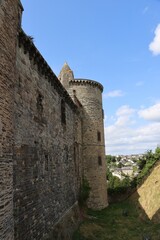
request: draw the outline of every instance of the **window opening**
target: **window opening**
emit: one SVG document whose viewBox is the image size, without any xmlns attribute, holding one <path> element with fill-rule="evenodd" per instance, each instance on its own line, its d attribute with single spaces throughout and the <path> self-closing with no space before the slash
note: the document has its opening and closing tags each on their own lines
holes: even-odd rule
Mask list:
<svg viewBox="0 0 160 240">
<path fill-rule="evenodd" d="M 65 103 L 63 99 L 61 101 L 61 122 L 62 124 L 66 124 L 66 114 Z"/>
<path fill-rule="evenodd" d="M 100 141 L 101 141 L 101 134 L 98 130 L 97 135 L 97 140 Z"/>
<path fill-rule="evenodd" d="M 101 156 L 98 156 L 98 165 L 101 166 L 102 166 L 102 160 Z"/>
<path fill-rule="evenodd" d="M 39 93 L 37 97 L 37 109 L 41 114 L 43 111 L 43 102 L 42 104 L 43 100 L 43 96 Z"/>
</svg>

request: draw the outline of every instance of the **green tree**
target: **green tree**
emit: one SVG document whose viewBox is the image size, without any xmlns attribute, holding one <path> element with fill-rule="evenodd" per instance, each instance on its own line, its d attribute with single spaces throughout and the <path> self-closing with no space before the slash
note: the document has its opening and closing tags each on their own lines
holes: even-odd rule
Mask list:
<svg viewBox="0 0 160 240">
<path fill-rule="evenodd" d="M 137 164 L 140 170 L 142 170 L 144 167 L 146 163 L 146 159 L 144 158 L 140 158 L 137 162 Z"/>
<path fill-rule="evenodd" d="M 117 166 L 118 168 L 122 168 L 123 166 L 123 165 L 120 161 Z"/>
<path fill-rule="evenodd" d="M 115 156 L 110 155 L 106 155 L 106 160 L 108 164 L 113 163 L 111 162 L 116 162 L 116 160 Z"/>
<path fill-rule="evenodd" d="M 106 177 L 108 181 L 112 178 L 112 172 L 111 172 L 109 167 L 107 167 L 107 170 Z"/>
<path fill-rule="evenodd" d="M 153 150 L 148 150 L 146 154 L 145 153 L 146 162 L 152 161 L 150 162 L 154 161 L 154 155 L 152 151 Z"/>
<path fill-rule="evenodd" d="M 121 156 L 118 156 L 117 159 L 118 163 L 121 159 Z"/>
<path fill-rule="evenodd" d="M 157 147 L 155 151 L 155 158 L 156 160 L 160 160 L 160 147 Z"/>
<path fill-rule="evenodd" d="M 121 185 L 126 188 L 130 187 L 131 185 L 131 181 L 129 177 L 127 175 L 122 181 Z"/>
</svg>

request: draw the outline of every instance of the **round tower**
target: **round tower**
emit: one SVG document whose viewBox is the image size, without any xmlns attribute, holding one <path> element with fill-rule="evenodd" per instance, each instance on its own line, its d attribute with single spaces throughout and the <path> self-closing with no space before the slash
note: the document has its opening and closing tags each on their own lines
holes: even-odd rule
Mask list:
<svg viewBox="0 0 160 240">
<path fill-rule="evenodd" d="M 108 206 L 107 195 L 106 173 L 105 156 L 104 131 L 103 117 L 102 100 L 102 96 L 103 86 L 99 83 L 95 81 L 86 79 L 73 79 L 69 81 L 69 88 L 71 93 L 72 91 L 74 96 L 79 100 L 83 107 L 83 115 L 82 119 L 83 119 L 82 127 L 83 149 L 83 160 L 84 176 L 88 181 L 91 188 L 90 195 L 88 202 L 88 207 L 95 209 L 102 209 Z"/>
</svg>

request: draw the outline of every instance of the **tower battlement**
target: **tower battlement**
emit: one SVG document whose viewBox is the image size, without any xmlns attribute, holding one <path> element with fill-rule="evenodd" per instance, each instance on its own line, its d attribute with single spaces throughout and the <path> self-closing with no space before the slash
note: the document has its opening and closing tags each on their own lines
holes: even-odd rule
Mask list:
<svg viewBox="0 0 160 240">
<path fill-rule="evenodd" d="M 90 85 L 96 87 L 98 87 L 101 91 L 102 92 L 103 92 L 103 88 L 102 84 L 101 84 L 98 82 L 94 80 L 79 78 L 75 78 L 75 79 L 70 81 L 70 84 L 73 85 Z"/>
</svg>

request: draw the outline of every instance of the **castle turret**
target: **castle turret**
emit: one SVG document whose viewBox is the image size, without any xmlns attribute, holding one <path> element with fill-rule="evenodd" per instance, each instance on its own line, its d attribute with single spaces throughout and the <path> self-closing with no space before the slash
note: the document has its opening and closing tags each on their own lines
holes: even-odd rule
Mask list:
<svg viewBox="0 0 160 240">
<path fill-rule="evenodd" d="M 14 129 L 13 125 L 14 93 L 14 86 L 16 75 L 16 49 L 18 29 L 21 19 L 22 7 L 18 0 L 1 0 L 0 3 L 0 96 L 1 94 L 0 103 L 0 182 L 1 180 L 0 187 L 0 239 L 8 239 L 12 240 L 14 237 L 13 208 L 13 135 Z"/>
<path fill-rule="evenodd" d="M 88 206 L 94 209 L 101 209 L 107 207 L 108 204 L 107 197 L 106 170 L 105 159 L 104 131 L 103 118 L 102 100 L 102 96 L 103 86 L 98 82 L 86 79 L 77 79 L 70 81 L 70 87 L 82 105 L 83 107 L 83 122 L 82 126 L 83 126 L 82 132 L 83 140 L 83 161 L 84 175 L 87 179 L 91 188 L 90 195 L 88 202 Z"/>
<path fill-rule="evenodd" d="M 74 79 L 73 73 L 67 63 L 63 67 L 59 76 L 60 80 L 74 101 L 75 99 L 81 104 L 82 122 L 82 137 L 83 141 L 82 145 L 83 153 L 82 160 L 83 158 L 83 175 L 88 181 L 91 188 L 90 195 L 88 202 L 88 206 L 94 209 L 102 209 L 108 206 L 107 195 L 106 173 L 105 156 L 104 133 L 103 117 L 102 100 L 102 96 L 103 86 L 99 83 L 95 81 L 86 79 Z"/>
</svg>

